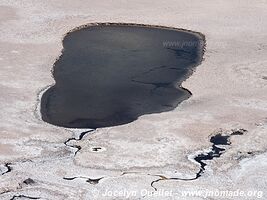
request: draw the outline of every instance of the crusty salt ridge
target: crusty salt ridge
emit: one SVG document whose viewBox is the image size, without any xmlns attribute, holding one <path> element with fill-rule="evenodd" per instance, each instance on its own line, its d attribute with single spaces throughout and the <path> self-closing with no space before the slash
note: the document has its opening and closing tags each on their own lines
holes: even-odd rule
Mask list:
<svg viewBox="0 0 267 200">
<path fill-rule="evenodd" d="M 153 184 L 156 188 L 175 192 L 188 189 L 253 190 L 261 190 L 266 192 L 267 149 L 267 138 L 266 134 L 267 124 L 267 24 L 267 0 L 251 1 L 246 0 L 200 1 L 195 0 L 165 1 L 104 1 L 28 1 L 13 1 L 1 0 L 0 5 L 0 93 L 0 120 L 0 147 L 1 173 L 6 170 L 5 165 L 9 162 L 12 171 L 1 176 L 0 187 L 0 199 L 10 199 L 14 196 L 22 195 L 33 198 L 50 199 L 114 199 L 100 196 L 107 188 L 112 191 L 126 189 L 130 191 L 145 189 L 152 192 L 155 190 L 150 185 L 152 181 L 159 179 L 156 175 L 190 178 L 199 170 L 199 166 L 190 160 L 190 156 L 210 147 L 209 137 L 221 131 L 228 133 L 233 129 L 247 129 L 244 135 L 231 137 L 231 145 L 220 158 L 209 161 L 203 176 L 193 182 L 165 180 Z M 81 141 L 73 141 L 82 148 L 74 157 L 75 149 L 65 146 L 64 142 L 69 138 L 79 136 L 71 130 L 56 127 L 43 122 L 36 117 L 35 112 L 39 92 L 53 83 L 50 71 L 55 60 L 60 54 L 62 47 L 61 41 L 65 33 L 79 25 L 97 22 L 124 22 L 167 26 L 187 29 L 203 33 L 206 37 L 206 48 L 205 59 L 195 72 L 183 85 L 193 93 L 192 97 L 178 106 L 174 111 L 165 113 L 142 116 L 137 121 L 123 126 L 102 129 L 86 134 Z M 103 177 L 98 184 L 87 183 L 87 179 L 97 179 Z M 146 195 L 145 199 L 173 199 L 168 197 L 150 197 Z M 35 181 L 31 185 L 22 182 L 29 178 Z M 194 197 L 184 197 L 184 199 L 205 199 Z M 209 199 L 225 199 L 225 197 L 210 197 Z M 83 177 L 65 181 L 64 178 Z M 101 151 L 93 151 L 95 147 L 101 147 Z M 242 199 L 255 199 L 255 197 L 242 197 Z M 137 200 L 141 195 L 130 197 Z"/>
</svg>

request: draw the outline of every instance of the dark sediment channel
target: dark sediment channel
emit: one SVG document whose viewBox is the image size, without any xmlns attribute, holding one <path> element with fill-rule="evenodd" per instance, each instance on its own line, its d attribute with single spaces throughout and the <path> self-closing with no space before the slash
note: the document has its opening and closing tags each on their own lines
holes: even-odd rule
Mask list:
<svg viewBox="0 0 267 200">
<path fill-rule="evenodd" d="M 231 144 L 229 140 L 230 136 L 228 135 L 217 134 L 217 135 L 211 137 L 210 142 L 213 143 L 211 150 L 209 152 L 200 154 L 194 158 L 201 166 L 199 171 L 196 175 L 196 179 L 200 177 L 204 171 L 207 164 L 206 165 L 205 161 L 220 157 L 225 150 L 225 148 L 219 147 L 216 145 L 229 145 Z"/>
<path fill-rule="evenodd" d="M 232 136 L 237 136 L 242 135 L 248 131 L 244 129 L 239 129 L 237 130 L 233 130 L 231 134 L 229 135 L 222 135 L 222 133 L 218 133 L 217 135 L 213 136 L 210 138 L 210 142 L 213 144 L 211 149 L 209 152 L 200 154 L 198 155 L 194 158 L 201 166 L 199 171 L 196 175 L 196 177 L 195 179 L 199 178 L 203 173 L 205 170 L 206 165 L 208 165 L 204 162 L 208 160 L 213 160 L 214 158 L 218 158 L 224 153 L 226 149 L 223 147 L 230 145 L 231 145 L 230 138 Z"/>
<path fill-rule="evenodd" d="M 218 158 L 224 153 L 226 149 L 225 147 L 231 145 L 231 144 L 230 140 L 231 136 L 240 136 L 247 132 L 247 130 L 243 129 L 238 129 L 236 130 L 232 130 L 232 134 L 225 134 L 219 133 L 215 135 L 210 138 L 210 142 L 212 143 L 212 147 L 211 148 L 208 152 L 197 154 L 194 158 L 195 161 L 200 164 L 200 168 L 198 172 L 196 174 L 194 178 L 188 178 L 190 179 L 184 178 L 169 178 L 162 176 L 158 179 L 151 182 L 151 186 L 157 191 L 157 188 L 153 186 L 156 183 L 163 180 L 172 180 L 187 181 L 191 181 L 196 180 L 201 177 L 204 172 L 207 165 L 206 161 L 213 160 L 214 158 Z"/>
<path fill-rule="evenodd" d="M 141 115 L 168 111 L 172 110 L 182 101 L 189 98 L 191 93 L 187 90 L 179 86 L 191 74 L 194 69 L 201 61 L 203 56 L 205 39 L 202 34 L 189 31 L 171 28 L 129 24 L 98 24 L 80 27 L 70 32 L 64 37 L 63 44 L 64 48 L 61 55 L 54 65 L 53 74 L 56 84 L 47 90 L 43 95 L 41 101 L 41 109 L 42 119 L 47 122 L 54 125 L 71 128 L 96 128 L 120 125 L 134 121 Z"/>
</svg>

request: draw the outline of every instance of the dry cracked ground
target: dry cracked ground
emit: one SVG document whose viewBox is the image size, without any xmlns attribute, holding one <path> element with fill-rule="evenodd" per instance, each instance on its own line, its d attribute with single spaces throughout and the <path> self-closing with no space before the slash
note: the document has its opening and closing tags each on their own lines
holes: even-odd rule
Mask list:
<svg viewBox="0 0 267 200">
<path fill-rule="evenodd" d="M 45 1 L 37 0 L 0 0 L 0 158 L 0 199 L 51 199 L 55 200 L 68 199 L 190 199 L 196 200 L 207 199 L 211 200 L 230 199 L 266 199 L 267 187 L 267 28 L 267 0 L 252 1 L 244 0 L 202 0 L 168 0 L 164 1 L 140 0 L 129 1 L 119 0 L 98 1 L 94 0 L 49 0 Z M 119 22 L 161 25 L 187 29 L 203 33 L 206 37 L 206 50 L 202 64 L 198 66 L 193 75 L 183 83 L 183 87 L 191 91 L 193 95 L 172 111 L 158 114 L 146 115 L 131 123 L 125 125 L 94 130 L 74 130 L 57 127 L 43 122 L 40 118 L 38 103 L 43 91 L 54 83 L 50 71 L 62 48 L 62 39 L 65 33 L 80 25 L 97 22 Z M 242 191 L 244 196 L 227 196 L 217 195 L 215 191 Z M 202 193 L 195 195 L 187 195 L 186 191 L 197 191 Z M 207 191 L 215 194 L 204 195 Z M 216 142 L 216 137 L 224 142 Z"/>
</svg>

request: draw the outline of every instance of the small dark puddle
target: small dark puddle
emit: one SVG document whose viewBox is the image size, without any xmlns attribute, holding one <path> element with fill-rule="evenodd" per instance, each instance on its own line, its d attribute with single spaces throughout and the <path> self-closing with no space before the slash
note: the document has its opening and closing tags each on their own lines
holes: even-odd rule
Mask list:
<svg viewBox="0 0 267 200">
<path fill-rule="evenodd" d="M 100 180 L 104 178 L 93 179 L 87 178 L 89 179 L 85 182 L 91 183 L 89 184 L 94 184 L 94 185 L 99 183 Z"/>
<path fill-rule="evenodd" d="M 134 121 L 141 115 L 168 111 L 172 110 L 181 102 L 191 96 L 189 91 L 178 86 L 191 74 L 193 70 L 202 60 L 204 49 L 204 37 L 200 34 L 188 31 L 171 28 L 157 27 L 152 27 L 143 25 L 123 24 L 100 24 L 86 27 L 75 30 L 66 35 L 63 41 L 64 50 L 59 59 L 54 63 L 53 74 L 56 84 L 46 91 L 43 95 L 41 101 L 41 109 L 42 119 L 47 122 L 54 125 L 71 128 L 96 128 L 120 125 Z"/>
<path fill-rule="evenodd" d="M 33 179 L 29 178 L 27 180 L 26 178 L 23 182 L 24 184 L 29 185 L 35 184 L 35 181 Z"/>
<path fill-rule="evenodd" d="M 6 174 L 12 171 L 11 163 L 5 163 L 4 166 L 6 169 L 5 171 L 1 172 L 1 176 L 2 175 Z"/>
<path fill-rule="evenodd" d="M 91 151 L 95 151 L 96 152 L 102 149 L 101 147 L 95 147 L 91 149 L 93 150 Z"/>
<path fill-rule="evenodd" d="M 62 179 L 70 181 L 77 179 L 86 179 L 86 181 L 87 183 L 95 185 L 99 183 L 100 180 L 104 178 L 104 177 L 94 179 L 85 177 L 71 177 L 69 178 L 65 177 Z"/>
</svg>

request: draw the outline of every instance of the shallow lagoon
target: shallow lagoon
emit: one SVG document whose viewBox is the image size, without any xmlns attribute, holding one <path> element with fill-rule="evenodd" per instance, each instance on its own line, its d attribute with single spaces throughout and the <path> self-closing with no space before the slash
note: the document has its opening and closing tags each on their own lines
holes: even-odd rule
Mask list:
<svg viewBox="0 0 267 200">
<path fill-rule="evenodd" d="M 73 31 L 66 35 L 63 41 L 64 48 L 61 55 L 54 65 L 53 74 L 56 84 L 48 89 L 43 95 L 41 101 L 41 109 L 42 119 L 47 122 L 54 125 L 71 128 L 96 128 L 120 125 L 134 121 L 141 115 L 168 111 L 172 110 L 181 102 L 191 96 L 190 92 L 183 88 L 179 87 L 182 81 L 192 74 L 193 69 L 202 61 L 204 42 L 204 38 L 199 34 L 188 31 L 169 28 L 146 26 L 142 25 L 116 24 L 101 24 L 81 28 Z"/>
</svg>

